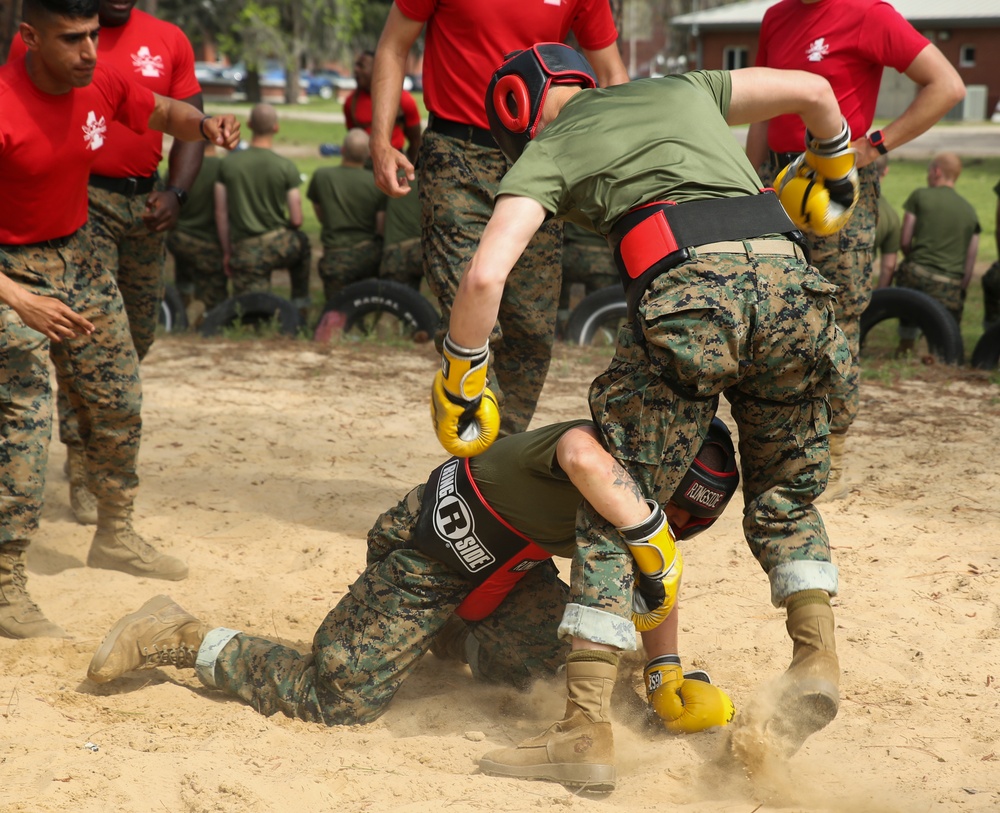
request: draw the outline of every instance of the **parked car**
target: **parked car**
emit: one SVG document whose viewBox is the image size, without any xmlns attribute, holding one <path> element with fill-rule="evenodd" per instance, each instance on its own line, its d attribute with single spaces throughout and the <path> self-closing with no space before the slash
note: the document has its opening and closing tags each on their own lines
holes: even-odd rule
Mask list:
<svg viewBox="0 0 1000 813">
<path fill-rule="evenodd" d="M 330 69 L 311 72 L 302 72 L 301 77 L 308 96 L 318 96 L 323 99 L 333 99 L 340 90 L 352 90 L 356 88 L 356 81 L 353 76 L 345 76 L 335 70 Z"/>
</svg>

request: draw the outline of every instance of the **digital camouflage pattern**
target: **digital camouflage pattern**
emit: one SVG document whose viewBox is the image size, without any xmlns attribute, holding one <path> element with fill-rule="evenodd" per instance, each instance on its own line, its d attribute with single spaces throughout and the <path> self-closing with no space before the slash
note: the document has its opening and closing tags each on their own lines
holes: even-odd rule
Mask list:
<svg viewBox="0 0 1000 813">
<path fill-rule="evenodd" d="M 308 235 L 298 230 L 283 228 L 234 242 L 231 247 L 230 269 L 234 295 L 260 291 L 271 291 L 271 272 L 277 269 L 288 269 L 291 280 L 291 299 L 296 300 L 307 300 L 309 296 L 309 280 L 311 261 L 311 247 Z"/>
<path fill-rule="evenodd" d="M 966 297 L 966 291 L 961 288 L 961 280 L 948 277 L 908 259 L 903 259 L 896 271 L 893 280 L 895 286 L 922 291 L 940 302 L 960 325 Z M 901 318 L 900 325 L 910 324 Z"/>
<path fill-rule="evenodd" d="M 874 282 L 872 274 L 880 192 L 880 180 L 875 163 L 859 169 L 859 199 L 851 219 L 841 231 L 826 237 L 807 234 L 810 251 L 810 262 L 828 280 L 838 288 L 834 302 L 837 323 L 847 339 L 852 355 L 851 374 L 830 396 L 831 412 L 831 432 L 846 433 L 858 415 L 860 386 L 860 317 L 870 303 Z M 766 161 L 759 169 L 762 182 L 770 186 L 778 168 Z"/>
<path fill-rule="evenodd" d="M 619 284 L 619 277 L 610 248 L 602 241 L 602 245 L 591 245 L 566 240 L 563 245 L 562 268 L 562 288 L 560 307 L 568 308 L 570 304 L 570 286 L 576 283 L 583 284 L 586 295 L 607 286 Z"/>
<path fill-rule="evenodd" d="M 384 246 L 378 274 L 380 278 L 396 281 L 409 286 L 415 289 L 419 289 L 423 274 L 423 254 L 420 238 L 411 238 L 393 244 Z"/>
<path fill-rule="evenodd" d="M 228 295 L 228 280 L 223 267 L 223 255 L 221 247 L 217 241 L 209 241 L 186 232 L 175 230 L 167 237 L 167 247 L 175 259 L 175 280 L 181 293 L 188 293 L 182 286 L 182 279 L 190 285 L 190 292 L 194 298 L 203 302 L 207 311 L 224 302 Z"/>
<path fill-rule="evenodd" d="M 435 340 L 439 350 L 450 319 L 451 310 L 461 277 L 479 244 L 479 240 L 493 210 L 493 197 L 508 166 L 501 150 L 485 148 L 427 131 L 423 136 L 418 163 L 425 276 L 441 308 L 442 326 Z M 501 406 L 501 435 L 525 431 L 533 415 L 548 370 L 554 341 L 561 276 L 562 227 L 555 220 L 539 230 L 509 276 L 491 338 L 490 384 Z"/>
<path fill-rule="evenodd" d="M 56 297 L 95 325 L 95 333 L 54 343 L 25 325 L 11 308 L 0 304 L 0 413 L 3 417 L 3 442 L 0 446 L 0 481 L 7 497 L 0 502 L 0 542 L 26 539 L 37 529 L 44 491 L 48 446 L 51 437 L 52 405 L 47 356 L 51 356 L 60 390 L 67 394 L 80 423 L 82 447 L 86 449 L 87 485 L 101 505 L 131 507 L 138 484 L 136 466 L 141 430 L 141 390 L 138 362 L 119 290 L 109 271 L 94 261 L 95 253 L 86 233 L 82 231 L 63 249 L 0 249 L 0 271 L 36 295 Z"/>
<path fill-rule="evenodd" d="M 159 311 L 164 292 L 165 234 L 149 232 L 142 219 L 147 195 L 141 194 L 130 196 L 89 186 L 89 215 L 85 227 L 95 251 L 95 262 L 108 269 L 117 282 L 128 316 L 130 329 L 140 363 L 153 344 Z M 158 180 L 156 188 L 162 191 L 164 184 Z"/>
<path fill-rule="evenodd" d="M 362 241 L 351 246 L 337 249 L 326 247 L 318 263 L 318 272 L 323 284 L 325 301 L 329 302 L 346 286 L 359 281 L 377 277 L 382 257 L 382 243 L 380 239 Z"/>
<path fill-rule="evenodd" d="M 279 711 L 288 716 L 329 725 L 367 723 L 377 718 L 469 591 L 471 585 L 450 568 L 413 548 L 412 541 L 424 486 L 419 486 L 380 518 L 368 534 L 367 568 L 317 630 L 310 655 L 243 633 L 233 638 L 217 657 L 214 675 L 217 687 L 244 701 L 267 716 Z M 569 643 L 558 641 L 556 632 L 569 593 L 551 562 L 531 569 L 494 613 L 482 621 L 468 624 L 475 646 L 474 673 L 488 681 L 523 687 L 532 679 L 554 674 L 569 652 Z"/>
<path fill-rule="evenodd" d="M 629 324 L 621 329 L 615 356 L 607 371 L 596 377 L 590 392 L 591 413 L 605 435 L 606 445 L 650 498 L 666 503 L 699 449 L 722 393 L 729 399 L 738 429 L 745 506 L 743 527 L 749 546 L 765 572 L 782 563 L 800 559 L 829 562 L 831 552 L 822 519 L 811 503 L 825 488 L 829 468 L 827 397 L 849 374 L 850 356 L 846 341 L 835 323 L 832 298 L 836 288 L 795 257 L 759 255 L 748 253 L 698 256 L 657 278 L 641 300 L 637 317 L 639 332 Z"/>
</svg>

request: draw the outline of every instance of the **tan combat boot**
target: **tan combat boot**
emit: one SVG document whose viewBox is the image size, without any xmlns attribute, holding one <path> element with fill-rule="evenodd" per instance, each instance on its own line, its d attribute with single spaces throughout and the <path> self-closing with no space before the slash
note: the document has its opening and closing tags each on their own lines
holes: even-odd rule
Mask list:
<svg viewBox="0 0 1000 813">
<path fill-rule="evenodd" d="M 98 518 L 98 506 L 96 497 L 86 486 L 86 472 L 84 454 L 82 450 L 67 446 L 67 464 L 66 468 L 70 485 L 70 504 L 78 523 L 85 525 L 96 525 Z"/>
<path fill-rule="evenodd" d="M 838 500 L 847 496 L 850 490 L 846 473 L 846 433 L 829 434 L 830 462 L 830 469 L 826 488 L 822 494 L 816 498 L 815 503 L 830 502 Z"/>
<path fill-rule="evenodd" d="M 185 611 L 168 596 L 160 595 L 148 601 L 137 611 L 120 619 L 108 634 L 100 647 L 94 655 L 88 668 L 88 678 L 97 683 L 105 683 L 132 671 L 172 665 L 178 668 L 194 668 L 198 651 L 209 627 Z"/>
<path fill-rule="evenodd" d="M 618 653 L 579 649 L 568 656 L 566 669 L 568 696 L 565 717 L 542 734 L 524 741 L 517 746 L 491 751 L 480 760 L 480 769 L 487 775 L 555 781 L 564 785 L 602 792 L 614 790 L 616 778 L 613 736 L 610 714 L 611 699 L 617 673 Z"/>
<path fill-rule="evenodd" d="M 131 507 L 100 506 L 97 528 L 87 559 L 87 566 L 119 571 L 133 575 L 172 580 L 182 580 L 188 576 L 188 566 L 180 559 L 159 552 L 149 544 L 133 529 L 131 519 Z"/>
<path fill-rule="evenodd" d="M 11 638 L 20 639 L 36 637 L 65 638 L 70 637 L 62 628 L 48 620 L 31 598 L 26 589 L 27 578 L 25 569 L 27 541 L 18 540 L 0 545 L 0 635 Z"/>
<path fill-rule="evenodd" d="M 791 595 L 785 603 L 788 613 L 786 628 L 793 642 L 793 659 L 781 679 L 781 689 L 775 714 L 768 723 L 768 732 L 778 737 L 787 758 L 793 755 L 810 735 L 822 729 L 836 717 L 839 709 L 839 661 L 836 653 L 834 617 L 828 594 L 822 590 L 807 590 Z"/>
</svg>

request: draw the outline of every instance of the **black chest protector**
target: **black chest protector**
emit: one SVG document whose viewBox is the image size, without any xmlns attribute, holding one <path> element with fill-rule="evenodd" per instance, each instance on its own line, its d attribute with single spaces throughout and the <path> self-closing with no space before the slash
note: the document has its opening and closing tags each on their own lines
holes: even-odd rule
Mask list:
<svg viewBox="0 0 1000 813">
<path fill-rule="evenodd" d="M 468 459 L 452 458 L 432 472 L 425 487 L 422 506 L 415 530 L 414 544 L 417 549 L 446 564 L 468 581 L 474 587 L 455 613 L 467 620 L 476 621 L 486 617 L 497 607 L 526 573 L 552 555 L 509 524 L 488 504 L 472 477 Z"/>
</svg>

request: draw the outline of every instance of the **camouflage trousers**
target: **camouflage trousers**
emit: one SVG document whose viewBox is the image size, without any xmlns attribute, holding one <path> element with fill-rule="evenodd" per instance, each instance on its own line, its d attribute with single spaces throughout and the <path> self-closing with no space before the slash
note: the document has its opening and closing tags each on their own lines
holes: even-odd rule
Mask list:
<svg viewBox="0 0 1000 813">
<path fill-rule="evenodd" d="M 377 277 L 382 256 L 382 241 L 378 240 L 367 240 L 349 247 L 337 249 L 326 247 L 318 263 L 318 272 L 323 284 L 325 302 L 330 302 L 346 286 L 359 281 Z"/>
<path fill-rule="evenodd" d="M 418 290 L 423 276 L 423 253 L 420 238 L 412 238 L 390 245 L 384 246 L 378 273 L 380 278 L 396 281 Z"/>
<path fill-rule="evenodd" d="M 284 228 L 234 242 L 231 247 L 230 268 L 234 296 L 249 292 L 271 291 L 271 272 L 277 269 L 288 269 L 291 281 L 291 297 L 294 302 L 307 302 L 309 298 L 309 281 L 311 266 L 311 248 L 308 235 L 298 230 Z"/>
<path fill-rule="evenodd" d="M 459 283 L 493 211 L 493 198 L 508 164 L 499 149 L 485 148 L 427 131 L 422 139 L 418 164 L 425 277 L 441 308 L 442 327 L 435 340 L 440 350 Z M 562 226 L 555 220 L 539 230 L 509 276 L 491 338 L 490 386 L 499 399 L 502 417 L 501 434 L 512 434 L 526 429 L 535 410 L 550 363 L 555 334 L 561 273 Z"/>
<path fill-rule="evenodd" d="M 240 633 L 225 645 L 214 663 L 214 685 L 267 716 L 279 711 L 290 717 L 331 725 L 368 723 L 379 717 L 471 588 L 455 571 L 410 546 L 424 486 L 419 486 L 380 518 L 368 534 L 367 567 L 317 629 L 309 655 L 264 639 Z M 568 653 L 570 645 L 557 639 L 557 628 L 569 593 L 551 562 L 532 568 L 495 612 L 482 621 L 467 623 L 473 640 L 470 663 L 477 678 L 522 688 L 535 678 L 553 675 Z"/>
<path fill-rule="evenodd" d="M 611 250 L 608 246 L 588 245 L 569 242 L 563 244 L 562 267 L 562 285 L 560 297 L 560 308 L 568 308 L 570 304 L 570 286 L 575 283 L 584 284 L 586 295 L 610 285 L 620 284 L 620 279 Z"/>
<path fill-rule="evenodd" d="M 838 289 L 834 304 L 837 322 L 848 341 L 852 356 L 851 375 L 830 395 L 831 413 L 831 431 L 838 434 L 847 432 L 857 416 L 860 400 L 860 318 L 870 302 L 873 285 L 872 266 L 875 254 L 874 242 L 877 223 L 880 183 L 876 166 L 872 164 L 859 170 L 859 200 L 850 221 L 841 231 L 826 237 L 807 235 L 810 248 L 810 261 L 826 279 L 836 285 Z M 773 165 L 765 164 L 760 169 L 761 180 L 771 185 L 776 169 Z"/>
<path fill-rule="evenodd" d="M 218 241 L 210 241 L 175 229 L 167 238 L 167 247 L 175 258 L 175 283 L 182 294 L 190 293 L 194 298 L 204 303 L 206 310 L 210 310 L 225 301 L 228 296 L 228 279 L 223 268 L 223 253 Z"/>
<path fill-rule="evenodd" d="M 121 296 L 111 273 L 97 263 L 87 234 L 81 230 L 64 249 L 0 249 L 0 271 L 33 294 L 56 298 L 95 324 L 94 334 L 51 343 L 45 336 L 27 327 L 13 309 L 0 304 L 0 528 L 0 543 L 26 539 L 37 529 L 43 500 L 48 449 L 52 425 L 52 400 L 48 361 L 51 356 L 60 390 L 68 395 L 83 434 L 88 486 L 102 505 L 130 507 L 138 485 L 136 466 L 141 430 L 141 389 L 138 364 Z"/>
<path fill-rule="evenodd" d="M 898 267 L 893 280 L 895 286 L 922 291 L 940 302 L 949 312 L 960 326 L 967 292 L 961 287 L 961 279 L 947 276 L 931 268 L 920 265 L 908 259 L 904 259 Z M 904 338 L 915 339 L 919 334 L 919 330 L 914 323 L 901 318 L 899 325 L 899 334 Z"/>
<path fill-rule="evenodd" d="M 636 323 L 622 327 L 612 365 L 591 384 L 589 405 L 609 449 L 636 480 L 645 494 L 663 504 L 669 500 L 698 450 L 718 405 L 718 395 L 725 393 L 738 429 L 744 503 L 744 532 L 751 551 L 771 580 L 773 602 L 778 605 L 793 592 L 815 586 L 836 593 L 836 570 L 830 563 L 830 548 L 823 521 L 812 503 L 825 487 L 829 469 L 829 393 L 848 375 L 851 359 L 846 340 L 835 322 L 832 299 L 836 288 L 798 258 L 767 254 L 777 241 L 751 242 L 745 252 L 698 256 L 656 279 L 640 302 Z M 594 519 L 594 535 L 606 534 Z"/>
<path fill-rule="evenodd" d="M 981 281 L 984 303 L 984 330 L 999 322 L 1000 322 L 1000 260 L 991 265 L 984 274 Z"/>
</svg>

